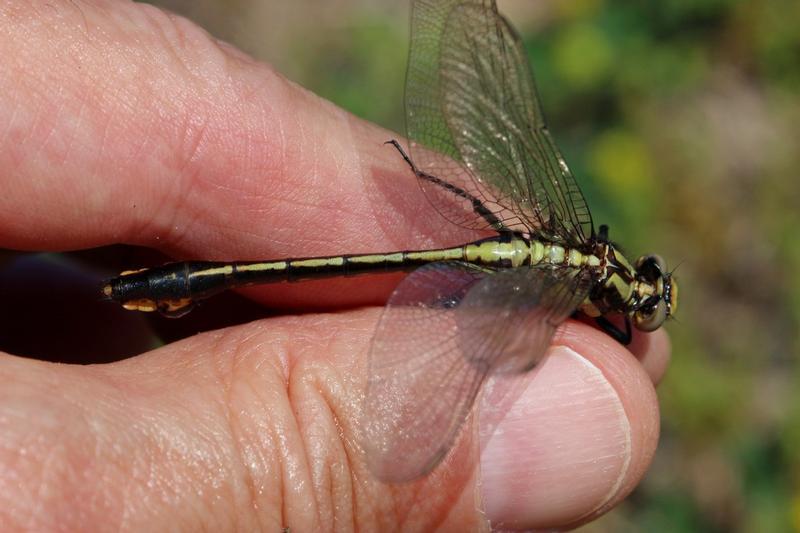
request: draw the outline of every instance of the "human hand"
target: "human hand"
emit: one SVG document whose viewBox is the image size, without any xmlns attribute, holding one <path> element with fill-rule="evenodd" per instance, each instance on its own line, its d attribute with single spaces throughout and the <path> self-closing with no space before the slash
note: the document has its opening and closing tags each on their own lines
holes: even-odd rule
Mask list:
<svg viewBox="0 0 800 533">
<path fill-rule="evenodd" d="M 652 385 L 664 374 L 669 344 L 663 332 L 638 337 L 632 354 L 589 326 L 571 321 L 559 331 L 552 350 L 481 455 L 479 480 L 460 470 L 459 449 L 431 475 L 408 485 L 388 486 L 373 479 L 360 457 L 357 435 L 369 342 L 381 311 L 369 306 L 386 298 L 398 277 L 382 276 L 250 289 L 247 294 L 269 306 L 297 308 L 311 304 L 337 311 L 274 318 L 196 336 L 118 363 L 85 367 L 49 364 L 2 355 L 0 366 L 0 530 L 89 528 L 223 530 L 415 529 L 473 530 L 491 523 L 519 527 L 563 527 L 588 521 L 611 508 L 635 487 L 652 459 L 658 435 L 658 409 Z M 208 259 L 251 259 L 434 246 L 442 225 L 397 154 L 381 144 L 394 135 L 346 114 L 209 36 L 190 23 L 146 5 L 110 1 L 100 4 L 52 2 L 6 2 L 0 39 L 5 66 L 0 72 L 0 165 L 4 194 L 0 196 L 0 247 L 63 250 L 123 242 L 156 247 L 172 255 Z"/>
</svg>

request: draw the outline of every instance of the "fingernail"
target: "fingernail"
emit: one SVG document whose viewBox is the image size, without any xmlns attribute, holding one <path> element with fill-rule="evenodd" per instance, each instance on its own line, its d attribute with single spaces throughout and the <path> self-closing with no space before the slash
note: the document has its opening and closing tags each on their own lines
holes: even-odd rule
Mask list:
<svg viewBox="0 0 800 533">
<path fill-rule="evenodd" d="M 569 524 L 600 508 L 615 496 L 624 481 L 631 460 L 631 429 L 621 399 L 599 369 L 568 347 L 556 347 L 550 353 L 491 434 L 485 438 L 481 458 L 481 489 L 485 514 L 492 524 L 530 528 L 543 528 Z"/>
</svg>

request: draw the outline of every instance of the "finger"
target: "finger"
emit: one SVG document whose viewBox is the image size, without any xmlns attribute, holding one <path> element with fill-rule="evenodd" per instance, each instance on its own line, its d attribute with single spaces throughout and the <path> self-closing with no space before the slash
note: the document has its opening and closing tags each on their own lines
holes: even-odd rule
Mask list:
<svg viewBox="0 0 800 533">
<path fill-rule="evenodd" d="M 626 347 L 638 360 L 649 376 L 654 385 L 658 385 L 666 373 L 670 359 L 671 343 L 665 330 L 663 328 L 649 333 L 633 329 L 631 343 Z M 599 330 L 593 318 L 585 316 L 578 316 L 577 321 Z"/>
<path fill-rule="evenodd" d="M 416 529 L 474 530 L 485 526 L 487 516 L 495 526 L 538 528 L 573 525 L 604 512 L 631 491 L 650 463 L 658 436 L 658 411 L 651 383 L 635 359 L 593 329 L 580 325 L 568 325 L 539 371 L 529 375 L 530 384 L 483 450 L 479 484 L 473 475 L 471 449 L 461 441 L 433 473 L 407 485 L 383 485 L 370 474 L 361 455 L 358 429 L 366 372 L 365 357 L 379 311 L 366 311 L 275 319 L 194 337 L 114 365 L 83 367 L 49 365 L 7 357 L 0 359 L 0 379 L 9 386 L 0 389 L 0 463 L 7 474 L 0 479 L 0 518 L 5 523 L 45 526 L 55 519 L 65 529 L 84 529 L 88 524 L 125 522 L 132 529 L 160 529 L 159 524 L 186 529 L 210 529 L 321 530 L 334 523 L 365 530 L 378 530 L 399 524 Z M 482 502 L 475 503 L 475 486 L 480 487 Z"/>
<path fill-rule="evenodd" d="M 361 459 L 357 427 L 363 394 L 366 352 L 379 312 L 375 310 L 271 320 L 194 337 L 122 363 L 85 367 L 47 365 L 6 356 L 0 359 L 0 378 L 11 385 L 0 389 L 0 504 L 0 519 L 8 528 L 49 529 L 52 523 L 63 529 L 81 530 L 98 523 L 122 523 L 131 530 L 187 529 L 266 531 L 318 531 L 336 528 L 375 531 L 405 525 L 426 531 L 442 524 L 451 530 L 474 530 L 485 521 L 470 498 L 469 513 L 451 513 L 460 497 L 472 494 L 470 476 L 456 471 L 441 472 L 404 487 L 385 486 L 372 477 Z"/>
<path fill-rule="evenodd" d="M 97 5 L 70 2 L 7 3 L 1 9 L 6 21 L 0 34 L 0 52 L 9 60 L 0 74 L 0 116 L 0 166 L 5 193 L 0 198 L 0 246 L 21 249 L 69 249 L 121 242 L 157 247 L 177 257 L 212 259 L 248 259 L 384 251 L 433 245 L 443 220 L 433 213 L 402 158 L 383 142 L 396 135 L 368 124 L 340 110 L 211 37 L 191 23 L 144 4 L 116 3 Z M 351 298 L 357 283 L 351 280 L 329 289 L 323 284 L 317 297 Z M 283 288 L 272 291 L 272 298 L 285 302 Z M 385 292 L 395 279 L 381 281 Z"/>
<path fill-rule="evenodd" d="M 571 322 L 562 331 L 550 353 L 537 372 L 528 377 L 529 383 L 488 441 L 481 455 L 481 491 L 488 519 L 497 527 L 537 529 L 574 527 L 609 510 L 628 494 L 640 480 L 651 462 L 658 441 L 659 427 L 658 404 L 650 378 L 635 358 L 618 344 L 600 332 L 584 324 Z"/>
<path fill-rule="evenodd" d="M 642 366 L 656 386 L 660 383 L 666 373 L 670 361 L 671 345 L 669 337 L 663 329 L 650 333 L 640 333 L 634 336 L 633 341 L 629 347 L 631 351 L 639 360 Z"/>
</svg>

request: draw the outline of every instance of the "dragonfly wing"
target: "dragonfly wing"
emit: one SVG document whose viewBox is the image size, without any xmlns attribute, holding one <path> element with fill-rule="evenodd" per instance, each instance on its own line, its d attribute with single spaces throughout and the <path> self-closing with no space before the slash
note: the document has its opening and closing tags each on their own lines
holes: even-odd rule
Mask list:
<svg viewBox="0 0 800 533">
<path fill-rule="evenodd" d="M 417 0 L 414 4 L 412 22 L 412 40 L 406 87 L 406 111 L 412 158 L 421 172 L 438 177 L 478 198 L 509 227 L 522 226 L 549 237 L 573 245 L 582 243 L 594 234 L 591 215 L 582 193 L 546 127 L 530 67 L 516 32 L 498 12 L 494 0 L 450 1 Z M 453 223 L 472 228 L 488 229 L 488 223 L 471 210 L 471 205 L 435 183 L 421 178 L 422 188 L 440 212 Z"/>
<path fill-rule="evenodd" d="M 449 262 L 424 266 L 407 276 L 394 292 L 381 319 L 371 347 L 363 433 L 368 463 L 376 477 L 391 482 L 409 481 L 432 470 L 446 455 L 463 425 L 484 380 L 493 373 L 518 373 L 532 368 L 542 357 L 557 326 L 571 314 L 589 293 L 590 275 L 581 271 L 549 268 L 521 269 L 487 272 L 468 264 Z"/>
</svg>

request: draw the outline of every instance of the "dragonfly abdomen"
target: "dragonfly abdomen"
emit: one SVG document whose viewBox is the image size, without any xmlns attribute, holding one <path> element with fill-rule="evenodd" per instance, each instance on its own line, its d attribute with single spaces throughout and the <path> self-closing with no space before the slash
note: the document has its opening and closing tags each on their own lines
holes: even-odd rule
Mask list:
<svg viewBox="0 0 800 533">
<path fill-rule="evenodd" d="M 602 263 L 601 259 L 595 255 L 591 254 L 586 254 L 574 248 L 565 247 L 559 244 L 547 241 L 530 240 L 530 262 L 532 265 L 545 264 L 575 268 L 590 267 L 599 267 Z"/>
<path fill-rule="evenodd" d="M 250 262 L 194 262 L 171 263 L 158 267 L 124 273 L 108 282 L 103 289 L 104 295 L 131 310 L 148 311 L 158 310 L 167 315 L 178 316 L 190 310 L 196 301 L 204 299 L 228 289 L 266 283 L 291 282 L 340 276 L 352 276 L 369 273 L 409 271 L 428 263 L 447 261 L 461 261 L 490 268 L 514 268 L 530 265 L 546 264 L 576 268 L 600 265 L 599 258 L 550 242 L 520 238 L 496 237 L 459 246 L 443 249 L 370 254 L 360 254 Z"/>
<path fill-rule="evenodd" d="M 566 247 L 560 244 L 545 240 L 527 239 L 520 237 L 505 239 L 499 237 L 465 245 L 464 260 L 471 263 L 497 267 L 514 268 L 523 266 L 548 265 L 571 268 L 594 267 L 599 267 L 602 263 L 601 259 L 594 255 L 584 253 L 574 248 Z"/>
<path fill-rule="evenodd" d="M 439 261 L 464 260 L 466 245 L 444 249 L 419 251 L 404 251 L 376 254 L 362 254 L 249 262 L 189 262 L 171 263 L 158 267 L 126 272 L 108 281 L 101 290 L 106 297 L 123 305 L 126 309 L 142 311 L 158 311 L 170 316 L 179 316 L 189 311 L 196 301 L 208 298 L 225 290 L 249 285 L 299 281 L 341 276 L 352 276 L 369 273 L 410 271 L 424 264 Z"/>
</svg>

